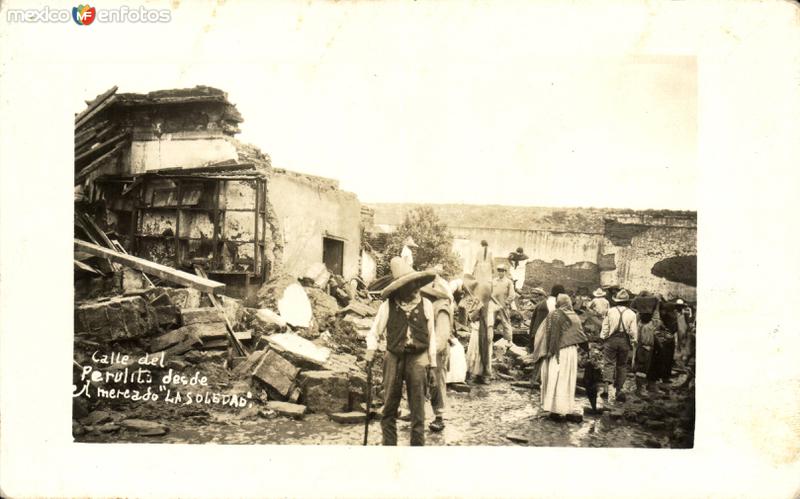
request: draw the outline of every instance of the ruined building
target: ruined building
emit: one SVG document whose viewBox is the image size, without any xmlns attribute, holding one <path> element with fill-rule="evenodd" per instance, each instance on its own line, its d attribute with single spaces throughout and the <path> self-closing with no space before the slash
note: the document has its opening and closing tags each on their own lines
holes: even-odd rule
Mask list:
<svg viewBox="0 0 800 499">
<path fill-rule="evenodd" d="M 697 212 L 654 210 L 641 211 L 586 208 L 556 208 L 462 205 L 431 205 L 433 209 L 454 235 L 453 250 L 461 256 L 465 272 L 470 272 L 480 249 L 480 241 L 486 239 L 497 263 L 508 263 L 507 256 L 519 247 L 523 247 L 528 258 L 523 270 L 525 285 L 548 288 L 556 283 L 561 283 L 571 290 L 590 290 L 599 286 L 620 286 L 635 292 L 643 290 L 695 300 L 696 292 Z M 402 222 L 407 212 L 415 206 L 410 204 L 374 204 L 369 206 L 374 212 L 374 234 L 390 232 Z"/>
<path fill-rule="evenodd" d="M 273 169 L 268 155 L 235 139 L 243 118 L 222 90 L 200 86 L 194 88 L 157 91 L 144 94 L 116 93 L 116 87 L 97 97 L 76 117 L 75 148 L 76 217 L 88 213 L 104 232 L 113 234 L 128 253 L 176 268 L 190 270 L 196 265 L 204 268 L 210 278 L 227 284 L 228 293 L 244 294 L 282 269 L 298 276 L 313 263 L 324 261 L 332 271 L 350 278 L 358 274 L 360 239 L 359 220 L 360 204 L 354 195 L 340 191 L 335 181 Z"/>
</svg>

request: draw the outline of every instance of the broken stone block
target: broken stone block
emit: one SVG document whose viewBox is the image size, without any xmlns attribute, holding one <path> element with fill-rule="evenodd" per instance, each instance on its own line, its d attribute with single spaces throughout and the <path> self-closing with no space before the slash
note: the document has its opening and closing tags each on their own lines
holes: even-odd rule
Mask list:
<svg viewBox="0 0 800 499">
<path fill-rule="evenodd" d="M 294 382 L 300 370 L 274 350 L 269 350 L 263 357 L 253 373 L 253 377 L 266 385 L 273 390 L 279 395 L 284 398 L 288 396 L 293 387 Z"/>
<path fill-rule="evenodd" d="M 257 350 L 250 353 L 244 361 L 243 361 L 233 369 L 233 374 L 240 376 L 245 375 L 249 376 L 252 375 L 257 365 L 259 364 L 266 352 L 265 350 Z"/>
<path fill-rule="evenodd" d="M 269 336 L 266 337 L 266 341 L 270 344 L 270 347 L 282 353 L 287 357 L 299 363 L 304 364 L 311 368 L 322 368 L 328 360 L 330 354 L 330 350 L 324 347 L 320 347 L 294 333 L 283 333 Z"/>
<path fill-rule="evenodd" d="M 283 330 L 286 326 L 286 322 L 282 317 L 272 310 L 264 308 L 265 309 L 259 309 L 255 312 L 254 319 L 256 322 L 256 326 L 265 331 Z"/>
<path fill-rule="evenodd" d="M 149 285 L 140 271 L 126 267 L 122 267 L 122 287 L 123 293 L 138 290 L 146 289 Z"/>
<path fill-rule="evenodd" d="M 266 408 L 273 411 L 280 415 L 296 419 L 302 419 L 307 410 L 306 406 L 287 402 L 277 401 L 270 401 L 266 403 Z"/>
<path fill-rule="evenodd" d="M 86 428 L 90 431 L 97 431 L 103 433 L 109 433 L 119 431 L 120 426 L 112 422 L 88 427 Z"/>
<path fill-rule="evenodd" d="M 158 428 L 153 428 L 139 431 L 138 434 L 140 436 L 164 436 L 167 432 L 167 428 L 162 426 Z"/>
<path fill-rule="evenodd" d="M 184 339 L 179 343 L 165 350 L 165 355 L 170 356 L 181 355 L 203 344 L 202 340 L 194 333 L 188 333 Z"/>
<path fill-rule="evenodd" d="M 126 419 L 119 422 L 120 426 L 130 430 L 140 431 L 144 431 L 162 429 L 166 428 L 162 424 L 152 421 L 143 420 L 139 419 Z"/>
<path fill-rule="evenodd" d="M 181 328 L 169 332 L 163 335 L 151 339 L 150 344 L 150 351 L 155 352 L 164 350 L 183 341 L 189 333 Z"/>
<path fill-rule="evenodd" d="M 75 333 L 86 333 L 90 338 L 103 342 L 128 339 L 134 339 L 148 336 L 157 330 L 157 321 L 152 307 L 140 296 L 123 296 L 101 301 L 79 304 L 75 310 Z"/>
<path fill-rule="evenodd" d="M 654 420 L 648 420 L 644 421 L 644 426 L 650 429 L 656 430 L 660 430 L 665 428 L 666 424 L 664 421 Z"/>
<path fill-rule="evenodd" d="M 201 292 L 199 290 L 191 288 L 164 288 L 165 292 L 169 295 L 170 299 L 174 305 L 181 309 L 188 308 L 196 308 L 200 307 Z"/>
<path fill-rule="evenodd" d="M 310 301 L 304 289 L 299 283 L 295 282 L 286 287 L 281 298 L 277 302 L 278 311 L 281 317 L 289 324 L 295 327 L 309 327 L 313 316 L 313 313 Z"/>
<path fill-rule="evenodd" d="M 184 326 L 201 323 L 224 323 L 224 317 L 217 308 L 193 308 L 189 309 L 181 309 L 181 318 Z"/>
<path fill-rule="evenodd" d="M 510 342 L 502 338 L 493 343 L 493 354 L 495 359 L 502 359 L 505 355 L 507 350 L 511 344 Z"/>
<path fill-rule="evenodd" d="M 111 414 L 108 412 L 100 410 L 90 412 L 85 418 L 80 419 L 80 423 L 84 425 L 95 425 L 107 422 L 111 420 Z"/>
<path fill-rule="evenodd" d="M 321 289 L 314 287 L 304 288 L 311 302 L 314 318 L 317 325 L 320 330 L 331 329 L 335 323 L 336 315 L 339 311 L 339 306 L 335 298 Z"/>
<path fill-rule="evenodd" d="M 529 381 L 514 381 L 510 383 L 511 386 L 517 388 L 529 389 L 533 389 L 533 384 Z"/>
<path fill-rule="evenodd" d="M 347 412 L 333 413 L 329 414 L 330 419 L 337 423 L 344 424 L 353 424 L 364 423 L 366 420 L 366 414 L 362 412 L 354 412 Z"/>
<path fill-rule="evenodd" d="M 332 371 L 308 371 L 301 374 L 302 399 L 310 411 L 317 413 L 331 413 L 347 411 L 349 403 L 349 380 L 346 374 Z"/>
<path fill-rule="evenodd" d="M 320 261 L 310 266 L 304 275 L 304 278 L 314 283 L 318 288 L 324 288 L 328 282 L 332 274 L 327 269 L 326 265 Z"/>
</svg>

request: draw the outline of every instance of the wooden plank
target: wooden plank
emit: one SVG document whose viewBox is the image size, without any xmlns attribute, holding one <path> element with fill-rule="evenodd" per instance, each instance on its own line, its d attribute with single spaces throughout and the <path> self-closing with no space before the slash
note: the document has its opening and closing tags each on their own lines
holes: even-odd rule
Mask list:
<svg viewBox="0 0 800 499">
<path fill-rule="evenodd" d="M 105 92 L 99 95 L 85 110 L 78 114 L 75 118 L 76 127 L 78 126 L 77 124 L 90 113 L 99 105 L 114 94 L 119 89 L 116 85 L 111 88 Z"/>
<path fill-rule="evenodd" d="M 77 130 L 79 129 L 91 120 L 92 118 L 115 102 L 115 96 L 111 96 L 84 117 L 80 122 L 76 123 L 75 128 Z"/>
<path fill-rule="evenodd" d="M 75 175 L 75 184 L 79 183 L 89 174 L 98 168 L 102 165 L 104 161 L 115 154 L 120 151 L 125 144 L 125 142 L 120 142 L 112 149 L 100 157 L 96 159 L 91 163 L 85 167 L 79 172 Z"/>
<path fill-rule="evenodd" d="M 75 164 L 77 165 L 87 159 L 99 153 L 104 150 L 108 147 L 125 138 L 129 134 L 126 132 L 122 132 L 114 137 L 102 143 L 75 157 Z"/>
<path fill-rule="evenodd" d="M 239 355 L 249 355 L 248 351 L 237 337 L 224 309 L 217 299 L 213 292 L 208 292 L 207 294 L 213 306 L 219 311 L 225 322 L 226 328 L 229 334 L 229 339 L 231 339 Z M 202 278 L 207 278 L 206 272 L 199 266 L 195 265 L 194 267 L 196 274 Z"/>
<path fill-rule="evenodd" d="M 99 257 L 106 258 L 126 266 L 155 276 L 167 281 L 193 288 L 211 294 L 217 292 L 224 292 L 225 284 L 201 277 L 141 258 L 125 254 L 74 238 L 74 245 L 76 250 L 92 254 Z"/>
</svg>

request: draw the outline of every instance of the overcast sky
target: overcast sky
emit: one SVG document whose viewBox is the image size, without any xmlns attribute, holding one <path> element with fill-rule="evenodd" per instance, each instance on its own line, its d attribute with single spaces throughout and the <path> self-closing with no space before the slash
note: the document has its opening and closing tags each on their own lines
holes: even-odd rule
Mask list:
<svg viewBox="0 0 800 499">
<path fill-rule="evenodd" d="M 116 83 L 122 91 L 138 92 L 203 84 L 225 89 L 244 117 L 240 139 L 255 144 L 271 156 L 275 166 L 336 178 L 364 202 L 456 202 L 488 204 L 696 209 L 697 67 L 694 56 L 650 55 L 627 43 L 604 43 L 602 51 L 591 51 L 592 40 L 580 40 L 583 50 L 549 50 L 541 45 L 558 32 L 544 11 L 521 4 L 448 8 L 416 3 L 276 3 L 268 10 L 259 10 L 255 4 L 182 4 L 173 10 L 173 21 L 167 25 L 114 26 L 118 36 L 136 35 L 137 42 L 119 48 L 94 46 L 83 67 L 70 76 L 82 94 L 75 96 L 77 106 Z M 154 42 L 147 32 L 162 34 L 168 28 L 173 45 Z M 85 27 L 87 40 L 110 27 L 97 25 Z"/>
</svg>

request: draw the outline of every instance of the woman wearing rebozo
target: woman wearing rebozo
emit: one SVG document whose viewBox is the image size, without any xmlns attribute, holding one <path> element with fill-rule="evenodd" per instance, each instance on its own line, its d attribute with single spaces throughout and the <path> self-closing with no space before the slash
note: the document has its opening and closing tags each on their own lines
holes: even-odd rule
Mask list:
<svg viewBox="0 0 800 499">
<path fill-rule="evenodd" d="M 574 396 L 576 388 L 578 364 L 578 345 L 588 341 L 588 337 L 584 334 L 580 319 L 573 310 L 571 298 L 565 294 L 559 294 L 556 299 L 556 309 L 545 318 L 543 343 L 545 347 L 544 358 L 541 368 L 541 401 L 543 410 L 555 415 L 562 415 L 570 414 L 574 407 Z"/>
</svg>

